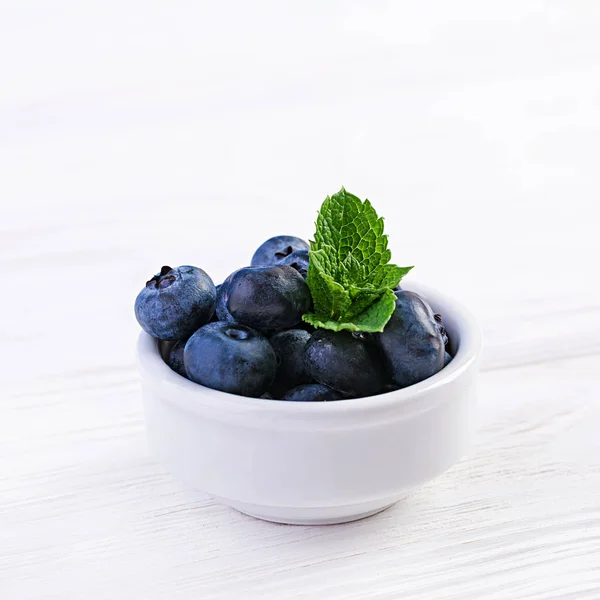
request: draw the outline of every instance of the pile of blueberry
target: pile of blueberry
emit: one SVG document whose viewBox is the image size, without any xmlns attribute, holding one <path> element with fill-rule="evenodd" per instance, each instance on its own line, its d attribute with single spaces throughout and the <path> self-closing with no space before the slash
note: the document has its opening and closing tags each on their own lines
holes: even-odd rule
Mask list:
<svg viewBox="0 0 600 600">
<path fill-rule="evenodd" d="M 164 359 L 172 369 L 190 380 L 208 387 L 237 395 L 294 401 L 325 401 L 370 396 L 405 387 L 426 379 L 442 369 L 452 359 L 446 349 L 448 338 L 440 315 L 434 314 L 427 302 L 414 292 L 396 289 L 396 309 L 382 333 L 369 334 L 315 329 L 302 321 L 302 315 L 311 311 L 312 299 L 306 282 L 309 260 L 308 245 L 304 240 L 290 236 L 277 236 L 264 242 L 252 257 L 251 266 L 237 270 L 217 287 L 202 269 L 193 266 L 165 267 L 148 281 L 135 300 L 135 313 L 139 324 L 148 334 L 162 341 Z"/>
</svg>

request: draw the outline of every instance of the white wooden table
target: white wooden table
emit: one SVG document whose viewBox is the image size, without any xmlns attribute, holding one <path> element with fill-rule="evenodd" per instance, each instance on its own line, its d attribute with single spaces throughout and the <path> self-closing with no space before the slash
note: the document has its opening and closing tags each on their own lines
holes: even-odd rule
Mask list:
<svg viewBox="0 0 600 600">
<path fill-rule="evenodd" d="M 0 255 L 2 288 L 0 318 L 0 596 L 1 600 L 78 599 L 448 599 L 599 600 L 600 594 L 600 307 L 598 219 L 600 134 L 600 10 L 597 2 L 343 3 L 211 3 L 162 3 L 8 3 L 0 21 Z M 149 275 L 163 264 L 197 263 L 219 279 L 248 261 L 255 246 L 270 235 L 288 232 L 309 237 L 320 200 L 341 186 L 370 199 L 385 218 L 396 262 L 416 265 L 414 276 L 463 298 L 479 316 L 486 336 L 475 453 L 404 502 L 373 518 L 346 525 L 314 528 L 273 525 L 238 514 L 174 480 L 150 457 L 145 443 L 134 351 L 133 299 Z"/>
</svg>

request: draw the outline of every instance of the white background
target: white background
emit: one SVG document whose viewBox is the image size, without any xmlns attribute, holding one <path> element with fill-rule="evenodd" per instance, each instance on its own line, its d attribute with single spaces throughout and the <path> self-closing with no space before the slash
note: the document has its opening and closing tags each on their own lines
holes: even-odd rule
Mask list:
<svg viewBox="0 0 600 600">
<path fill-rule="evenodd" d="M 600 599 L 600 494 L 599 435 L 600 302 L 598 221 L 600 134 L 600 3 L 568 0 L 539 2 L 79 2 L 4 2 L 0 4 L 0 255 L 2 288 L 0 318 L 0 597 L 10 599 L 63 598 L 471 598 Z M 133 352 L 137 329 L 131 305 L 139 288 L 162 264 L 198 264 L 219 280 L 248 261 L 258 243 L 284 232 L 309 238 L 320 201 L 342 185 L 372 202 L 385 219 L 395 263 L 416 265 L 412 276 L 463 298 L 480 318 L 485 337 L 478 444 L 474 455 L 400 506 L 364 522 L 329 528 L 281 527 L 253 521 L 183 487 L 156 465 L 146 450 Z"/>
</svg>

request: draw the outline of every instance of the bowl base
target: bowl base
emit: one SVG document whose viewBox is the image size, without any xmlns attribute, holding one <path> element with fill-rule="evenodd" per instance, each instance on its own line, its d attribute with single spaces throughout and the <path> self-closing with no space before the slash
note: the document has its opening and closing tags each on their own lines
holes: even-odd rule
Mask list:
<svg viewBox="0 0 600 600">
<path fill-rule="evenodd" d="M 244 514 L 262 520 L 276 523 L 294 525 L 325 525 L 345 523 L 367 518 L 383 511 L 397 503 L 402 497 L 394 499 L 391 503 L 388 498 L 383 505 L 379 502 L 373 502 L 347 506 L 320 508 L 300 508 L 265 506 L 237 502 L 221 498 L 216 499 Z"/>
</svg>

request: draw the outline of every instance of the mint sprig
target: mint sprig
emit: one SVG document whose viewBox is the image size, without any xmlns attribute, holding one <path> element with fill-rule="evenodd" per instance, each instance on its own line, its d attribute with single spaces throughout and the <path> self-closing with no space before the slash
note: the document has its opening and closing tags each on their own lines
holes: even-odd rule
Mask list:
<svg viewBox="0 0 600 600">
<path fill-rule="evenodd" d="M 369 200 L 362 201 L 342 188 L 338 193 L 326 198 L 322 205 L 317 219 L 314 240 L 310 244 L 307 282 L 313 298 L 314 312 L 304 315 L 303 320 L 316 327 L 338 331 L 344 330 L 374 332 L 382 332 L 395 309 L 395 296 L 392 290 L 413 267 L 401 267 L 389 263 L 392 254 L 387 247 L 388 240 L 384 232 L 383 218 L 379 217 Z"/>
</svg>

